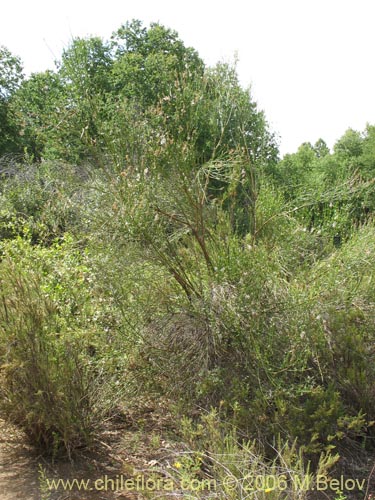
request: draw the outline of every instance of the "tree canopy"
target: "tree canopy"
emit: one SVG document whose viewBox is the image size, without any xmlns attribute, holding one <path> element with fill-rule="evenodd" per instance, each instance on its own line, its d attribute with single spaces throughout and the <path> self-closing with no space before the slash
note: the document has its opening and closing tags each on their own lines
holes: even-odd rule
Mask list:
<svg viewBox="0 0 375 500">
<path fill-rule="evenodd" d="M 16 56 L 12 55 L 8 49 L 4 47 L 0 47 L 0 155 L 9 152 L 16 152 L 18 149 L 18 130 L 13 122 L 13 118 L 9 108 L 9 103 L 12 97 L 21 84 L 23 77 L 23 70 L 21 60 Z"/>
<path fill-rule="evenodd" d="M 249 93 L 240 87 L 235 69 L 224 63 L 207 69 L 195 50 L 183 44 L 176 32 L 154 23 L 147 28 L 138 20 L 122 25 L 107 42 L 95 37 L 85 39 L 75 38 L 63 53 L 56 70 L 32 75 L 21 83 L 19 76 L 19 61 L 8 54 L 6 66 L 14 69 L 7 80 L 6 96 L 16 120 L 15 138 L 20 133 L 19 150 L 26 150 L 37 158 L 59 158 L 77 162 L 85 158 L 101 163 L 110 156 L 116 161 L 129 155 L 127 135 L 132 127 L 136 129 L 143 128 L 146 142 L 152 141 L 152 147 L 161 146 L 163 163 L 167 164 L 171 156 L 188 151 L 198 165 L 236 148 L 244 148 L 253 162 L 268 164 L 277 159 L 277 145 L 264 117 Z"/>
</svg>

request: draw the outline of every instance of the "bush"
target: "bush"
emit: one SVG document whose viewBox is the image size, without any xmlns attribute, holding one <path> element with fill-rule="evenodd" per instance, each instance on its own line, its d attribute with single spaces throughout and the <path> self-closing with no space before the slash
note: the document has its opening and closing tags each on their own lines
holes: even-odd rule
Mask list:
<svg viewBox="0 0 375 500">
<path fill-rule="evenodd" d="M 76 168 L 61 162 L 45 162 L 40 164 L 29 165 L 20 163 L 14 166 L 12 173 L 0 180 L 0 197 L 2 208 L 0 214 L 0 237 L 5 238 L 11 238 L 19 235 L 31 238 L 33 243 L 51 244 L 54 239 L 63 237 L 65 232 L 78 232 L 83 227 L 83 204 L 88 191 L 87 186 L 90 175 L 85 167 Z"/>
<path fill-rule="evenodd" d="M 341 320 L 336 313 L 337 305 L 349 302 L 341 293 L 351 294 L 360 275 L 368 273 L 356 257 L 344 273 L 342 260 L 348 251 L 346 244 L 339 249 L 316 234 L 303 230 L 290 206 L 284 202 L 281 194 L 260 176 L 251 216 L 253 231 L 242 237 L 233 221 L 227 194 L 220 197 L 210 194 L 212 175 L 230 190 L 237 181 L 237 163 L 231 184 L 230 163 L 215 163 L 194 174 L 181 168 L 180 175 L 161 176 L 153 171 L 130 171 L 112 178 L 106 186 L 102 185 L 96 212 L 92 219 L 99 229 L 90 244 L 100 284 L 114 299 L 123 322 L 120 335 L 127 347 L 128 373 L 136 390 L 160 393 L 178 399 L 187 413 L 195 407 L 218 407 L 249 436 L 259 436 L 264 443 L 280 433 L 288 441 L 299 440 L 310 454 L 330 449 L 343 439 L 363 439 L 367 424 L 372 419 L 371 388 L 364 385 L 365 373 L 371 375 L 372 358 L 364 332 L 371 316 L 359 331 L 358 321 L 349 319 L 343 306 Z M 344 352 L 353 351 L 351 337 L 359 338 L 356 359 L 362 359 L 360 368 L 357 362 L 350 362 L 351 367 L 337 370 L 337 360 Z M 336 336 L 327 333 L 333 323 L 344 324 Z M 355 392 L 367 396 L 350 397 Z"/>
<path fill-rule="evenodd" d="M 227 500 L 245 499 L 250 497 L 256 500 L 286 500 L 304 500 L 310 497 L 311 491 L 315 488 L 317 476 L 328 478 L 332 468 L 338 460 L 338 456 L 331 453 L 325 453 L 321 455 L 314 471 L 295 442 L 291 444 L 276 438 L 273 445 L 273 459 L 269 459 L 265 450 L 257 440 L 240 441 L 235 430 L 221 420 L 216 412 L 212 411 L 201 417 L 200 422 L 194 423 L 188 419 L 183 419 L 181 427 L 183 439 L 188 448 L 175 456 L 172 473 L 175 483 L 195 486 L 191 492 L 195 498 L 207 498 Z"/>
<path fill-rule="evenodd" d="M 19 241 L 6 246 L 10 256 L 1 262 L 0 317 L 0 410 L 3 417 L 24 429 L 31 442 L 47 453 L 56 453 L 63 450 L 70 454 L 79 447 L 89 445 L 105 417 L 115 410 L 116 405 L 111 378 L 96 350 L 102 339 L 104 346 L 106 342 L 98 327 L 90 319 L 92 315 L 84 280 L 82 263 L 78 268 L 78 255 L 74 254 L 70 245 L 39 251 L 27 243 Z M 62 257 L 68 246 L 69 265 L 64 264 Z M 60 259 L 59 275 L 51 263 L 56 264 L 57 254 Z"/>
</svg>

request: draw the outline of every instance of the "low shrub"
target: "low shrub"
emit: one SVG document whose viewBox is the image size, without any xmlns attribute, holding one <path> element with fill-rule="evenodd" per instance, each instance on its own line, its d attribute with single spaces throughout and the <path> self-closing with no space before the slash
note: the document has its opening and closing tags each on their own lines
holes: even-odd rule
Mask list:
<svg viewBox="0 0 375 500">
<path fill-rule="evenodd" d="M 0 412 L 3 417 L 24 429 L 31 442 L 47 453 L 56 453 L 65 450 L 69 455 L 80 447 L 90 445 L 104 418 L 113 413 L 117 404 L 111 377 L 103 359 L 106 353 L 100 353 L 100 344 L 106 345 L 105 333 L 92 321 L 93 313 L 89 301 L 83 274 L 84 268 L 69 244 L 64 244 L 71 263 L 63 262 L 64 251 L 60 245 L 51 249 L 38 249 L 21 240 L 5 246 L 9 256 L 3 258 L 0 268 Z M 58 262 L 57 255 L 60 259 L 60 270 L 56 269 Z"/>
</svg>

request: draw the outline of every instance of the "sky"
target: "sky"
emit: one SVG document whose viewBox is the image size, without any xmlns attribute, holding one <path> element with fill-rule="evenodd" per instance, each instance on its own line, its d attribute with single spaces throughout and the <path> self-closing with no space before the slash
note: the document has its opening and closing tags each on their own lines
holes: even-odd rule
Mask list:
<svg viewBox="0 0 375 500">
<path fill-rule="evenodd" d="M 107 0 L 99 2 L 86 0 L 12 0 L 1 7 L 0 24 L 0 43 L 22 59 L 26 74 L 54 68 L 54 62 L 73 38 L 94 35 L 108 39 L 112 33 L 128 20 L 139 19 L 147 25 L 151 22 L 158 22 L 177 31 L 186 45 L 194 47 L 209 66 L 217 62 L 238 60 L 237 69 L 243 87 L 250 87 L 253 98 L 264 111 L 271 128 L 279 138 L 280 150 L 282 154 L 295 152 L 302 143 L 308 141 L 312 143 L 322 137 L 331 148 L 349 127 L 363 132 L 367 123 L 375 124 L 375 31 L 373 26 L 375 17 L 375 0 L 367 0 L 192 0 L 188 1 L 176 0 Z"/>
</svg>

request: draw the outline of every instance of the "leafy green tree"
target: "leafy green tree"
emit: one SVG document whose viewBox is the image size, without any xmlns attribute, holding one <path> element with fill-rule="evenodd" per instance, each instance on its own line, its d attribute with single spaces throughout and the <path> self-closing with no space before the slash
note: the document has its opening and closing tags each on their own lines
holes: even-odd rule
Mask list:
<svg viewBox="0 0 375 500">
<path fill-rule="evenodd" d="M 63 153 L 61 145 L 63 134 L 63 124 L 69 122 L 71 112 L 64 99 L 64 95 L 65 91 L 63 83 L 59 75 L 51 70 L 45 72 L 32 74 L 28 79 L 24 80 L 12 99 L 11 105 L 12 111 L 19 127 L 23 146 L 27 151 L 31 155 L 36 159 L 48 157 L 56 157 Z"/>
<path fill-rule="evenodd" d="M 85 39 L 79 38 L 74 39 L 68 48 L 63 51 L 61 62 L 59 64 L 59 72 L 64 79 L 65 83 L 70 86 L 70 90 L 81 98 L 89 97 L 93 97 L 99 93 L 102 94 L 110 90 L 109 78 L 108 77 L 112 67 L 112 59 L 109 44 L 96 37 L 90 37 Z"/>
<path fill-rule="evenodd" d="M 361 156 L 363 149 L 363 139 L 360 133 L 352 129 L 348 129 L 342 137 L 338 140 L 334 146 L 334 152 L 342 159 L 347 162 L 348 166 L 354 166 L 357 158 Z"/>
<path fill-rule="evenodd" d="M 375 169 L 375 125 L 367 125 L 366 129 L 363 135 L 362 152 L 360 159 L 360 161 L 363 167 L 362 169 L 362 173 L 366 178 L 370 179 L 374 179 Z"/>
<path fill-rule="evenodd" d="M 153 166 L 167 172 L 178 162 L 195 169 L 208 161 L 222 158 L 235 151 L 246 158 L 252 169 L 266 169 L 276 163 L 278 151 L 275 139 L 269 131 L 263 112 L 259 110 L 249 91 L 241 89 L 235 67 L 219 63 L 215 68 L 207 69 L 195 50 L 184 45 L 175 32 L 155 23 L 146 29 L 140 21 L 133 21 L 122 26 L 112 37 L 111 43 L 99 38 L 75 39 L 63 53 L 57 72 L 49 71 L 30 76 L 16 93 L 13 106 L 22 135 L 22 145 L 37 158 L 60 158 L 73 162 L 89 159 L 100 164 L 108 155 L 119 165 Z M 136 140 L 134 130 L 141 141 Z"/>
<path fill-rule="evenodd" d="M 100 125 L 99 136 L 102 148 L 110 154 L 117 164 L 151 164 L 165 172 L 171 171 L 177 163 L 195 169 L 206 162 L 224 157 L 235 150 L 243 155 L 255 166 L 264 168 L 276 163 L 278 151 L 275 139 L 269 131 L 264 115 L 257 107 L 249 91 L 241 89 L 235 67 L 227 64 L 219 64 L 213 69 L 207 69 L 195 50 L 185 46 L 175 32 L 155 23 L 148 28 L 144 27 L 140 21 L 133 21 L 122 26 L 112 37 L 112 50 L 113 64 L 111 72 L 111 87 L 105 102 L 105 118 L 99 121 Z M 142 146 L 134 149 L 134 129 L 137 136 L 142 138 Z M 146 151 L 154 151 L 151 155 Z"/>
<path fill-rule="evenodd" d="M 176 33 L 156 23 L 151 24 L 149 28 L 143 27 L 141 21 L 133 21 L 122 26 L 112 37 L 112 52 L 114 60 L 111 76 L 112 90 L 106 108 L 109 113 L 109 118 L 104 124 L 105 147 L 117 158 L 122 155 L 123 159 L 129 155 L 128 162 L 134 163 L 148 161 L 155 163 L 165 171 L 169 170 L 171 163 L 193 154 L 195 142 L 195 123 L 192 123 L 192 114 L 197 111 L 195 104 L 201 96 L 204 66 L 196 51 L 185 46 Z M 133 133 L 129 126 L 129 115 L 135 120 L 134 127 L 139 137 L 143 137 L 143 143 L 148 144 L 154 152 L 149 160 L 140 159 L 140 151 L 145 152 L 143 147 L 137 149 L 136 155 L 133 146 L 127 151 L 123 148 L 130 143 L 137 144 L 133 140 Z M 199 109 L 195 116 L 201 120 L 201 114 Z M 187 155 L 186 141 L 190 142 Z M 153 134 L 148 133 L 151 127 Z M 116 145 L 121 147 L 120 152 Z"/>
<path fill-rule="evenodd" d="M 326 143 L 323 139 L 319 138 L 314 145 L 314 149 L 317 157 L 320 158 L 327 156 L 330 152 L 330 151 Z"/>
<path fill-rule="evenodd" d="M 296 153 L 286 155 L 279 164 L 278 167 L 279 179 L 284 188 L 287 198 L 292 199 L 298 196 L 302 191 L 306 190 L 306 187 L 312 179 L 312 173 L 315 167 L 317 160 L 317 153 L 313 146 L 309 143 L 303 143 L 298 149 Z"/>
<path fill-rule="evenodd" d="M 228 155 L 228 151 L 244 151 L 252 165 L 263 165 L 277 161 L 278 151 L 274 136 L 270 132 L 263 112 L 259 110 L 249 91 L 241 88 L 238 79 L 235 66 L 219 63 L 213 68 L 206 69 L 205 74 L 194 79 L 188 78 L 177 87 L 172 97 L 163 101 L 162 108 L 166 118 L 166 127 L 172 139 L 176 141 L 182 138 L 186 142 L 195 144 L 198 161 L 202 163 Z"/>
<path fill-rule="evenodd" d="M 135 20 L 122 26 L 112 37 L 112 45 L 115 60 L 113 68 L 112 81 L 115 92 L 126 98 L 135 98 L 144 109 L 151 105 L 157 104 L 161 98 L 171 96 L 176 85 L 181 84 L 181 80 L 186 74 L 191 78 L 203 75 L 204 65 L 198 54 L 194 49 L 186 47 L 180 39 L 175 31 L 168 29 L 157 23 L 152 23 L 149 29 L 143 27 L 140 21 Z"/>
<path fill-rule="evenodd" d="M 77 162 L 81 159 L 89 157 L 94 158 L 97 149 L 99 121 L 104 120 L 104 105 L 106 94 L 109 90 L 109 75 L 112 62 L 108 46 L 98 38 L 78 39 L 74 39 L 70 47 L 64 51 L 57 71 L 48 71 L 31 75 L 29 79 L 25 80 L 15 95 L 12 105 L 22 132 L 24 145 L 35 158 L 43 158 L 47 159 L 60 158 L 73 162 Z"/>
<path fill-rule="evenodd" d="M 23 70 L 21 60 L 16 56 L 12 55 L 10 51 L 5 47 L 0 47 L 0 155 L 5 153 L 18 151 L 18 130 L 14 123 L 13 118 L 9 109 L 9 102 L 12 96 L 22 82 L 23 76 Z"/>
<path fill-rule="evenodd" d="M 0 49 L 0 95 L 1 99 L 5 99 L 9 98 L 12 94 L 19 86 L 23 78 L 23 70 L 21 60 L 16 56 L 12 55 L 10 51 L 6 47 L 2 46 Z"/>
<path fill-rule="evenodd" d="M 59 73 L 64 84 L 66 104 L 70 111 L 70 118 L 66 126 L 66 133 L 75 141 L 78 158 L 89 157 L 98 161 L 99 129 L 101 124 L 106 118 L 105 104 L 111 88 L 110 75 L 113 63 L 109 44 L 96 37 L 91 37 L 86 39 L 76 38 L 63 53 L 59 69 Z"/>
</svg>

